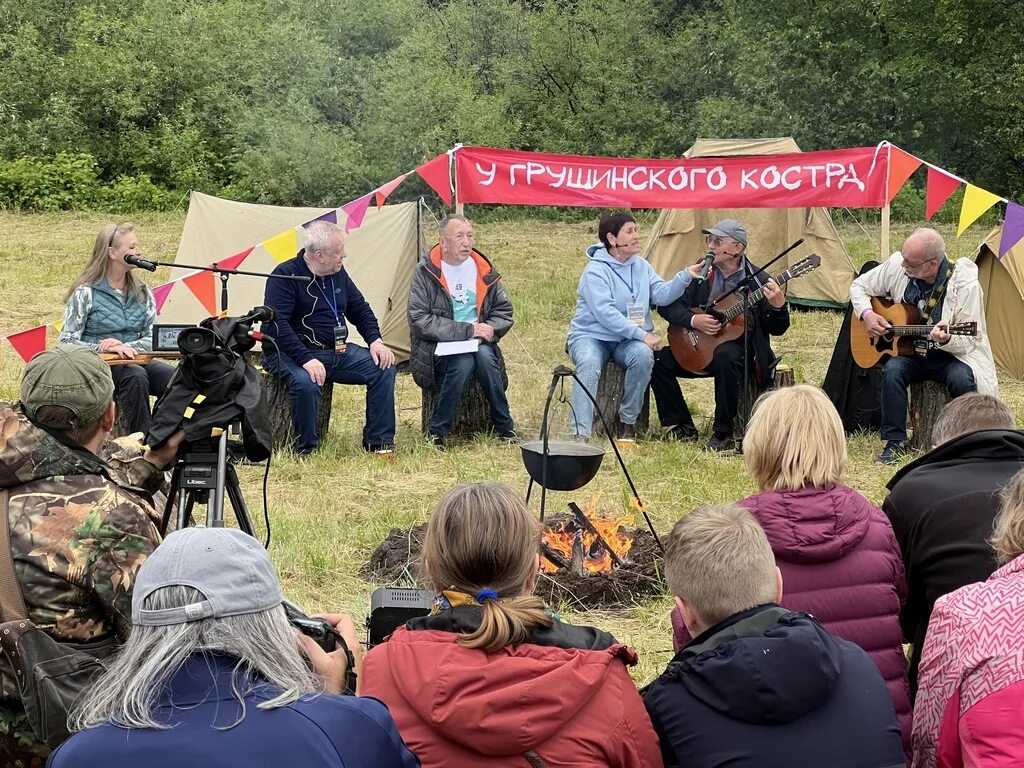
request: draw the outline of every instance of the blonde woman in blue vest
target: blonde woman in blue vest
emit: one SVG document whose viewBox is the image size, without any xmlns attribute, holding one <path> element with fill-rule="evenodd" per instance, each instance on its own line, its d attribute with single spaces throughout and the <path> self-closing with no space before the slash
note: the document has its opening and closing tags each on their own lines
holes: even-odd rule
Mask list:
<svg viewBox="0 0 1024 768">
<path fill-rule="evenodd" d="M 124 262 L 125 255 L 140 255 L 140 250 L 134 225 L 130 223 L 104 225 L 97 236 L 91 258 L 67 295 L 63 326 L 60 336 L 60 343 L 84 346 L 99 352 L 116 354 L 121 359 L 132 360 L 142 353 L 152 351 L 152 328 L 156 320 L 156 305 L 152 291 L 133 274 L 135 267 Z M 175 369 L 165 363 L 154 360 L 146 363 L 116 365 L 111 368 L 116 390 L 115 398 L 120 414 L 119 421 L 127 425 L 129 432 L 148 432 L 151 421 L 149 397 L 162 395 Z"/>
</svg>

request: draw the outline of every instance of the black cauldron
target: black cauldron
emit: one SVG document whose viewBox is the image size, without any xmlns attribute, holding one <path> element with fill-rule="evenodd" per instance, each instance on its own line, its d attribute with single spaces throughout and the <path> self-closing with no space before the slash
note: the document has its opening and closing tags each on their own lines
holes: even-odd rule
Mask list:
<svg viewBox="0 0 1024 768">
<path fill-rule="evenodd" d="M 524 466 L 533 481 L 553 491 L 571 491 L 579 489 L 593 479 L 601 465 L 605 451 L 601 448 L 590 444 L 572 441 L 549 441 L 548 447 L 546 484 L 543 475 L 544 456 L 542 440 L 535 440 L 520 444 Z"/>
</svg>

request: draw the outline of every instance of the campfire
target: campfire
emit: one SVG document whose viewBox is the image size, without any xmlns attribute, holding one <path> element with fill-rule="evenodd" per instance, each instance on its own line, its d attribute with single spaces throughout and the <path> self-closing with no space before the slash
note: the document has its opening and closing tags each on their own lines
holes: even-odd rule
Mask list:
<svg viewBox="0 0 1024 768">
<path fill-rule="evenodd" d="M 614 567 L 623 565 L 633 545 L 633 537 L 626 531 L 626 526 L 632 526 L 635 521 L 634 515 L 629 514 L 616 518 L 603 518 L 597 516 L 600 494 L 595 494 L 583 510 L 573 502 L 569 504 L 570 516 L 545 528 L 542 538 L 542 568 L 547 573 L 554 573 L 563 568 L 579 575 L 611 572 Z"/>
</svg>

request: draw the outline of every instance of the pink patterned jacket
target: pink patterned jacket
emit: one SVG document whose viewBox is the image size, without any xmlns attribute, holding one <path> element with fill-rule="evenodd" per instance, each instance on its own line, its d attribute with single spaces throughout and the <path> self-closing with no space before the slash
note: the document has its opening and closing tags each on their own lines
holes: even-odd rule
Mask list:
<svg viewBox="0 0 1024 768">
<path fill-rule="evenodd" d="M 1006 768 L 1024 765 L 1024 554 L 999 569 L 985 582 L 968 585 L 937 600 L 932 614 L 923 651 L 913 725 L 914 768 Z"/>
</svg>

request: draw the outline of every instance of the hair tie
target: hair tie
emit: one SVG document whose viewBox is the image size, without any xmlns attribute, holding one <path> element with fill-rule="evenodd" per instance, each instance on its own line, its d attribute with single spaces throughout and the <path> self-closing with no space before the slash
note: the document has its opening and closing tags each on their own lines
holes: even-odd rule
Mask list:
<svg viewBox="0 0 1024 768">
<path fill-rule="evenodd" d="M 482 604 L 487 600 L 491 600 L 498 601 L 498 594 L 494 589 L 481 589 L 476 595 L 476 599 L 478 603 Z"/>
</svg>

